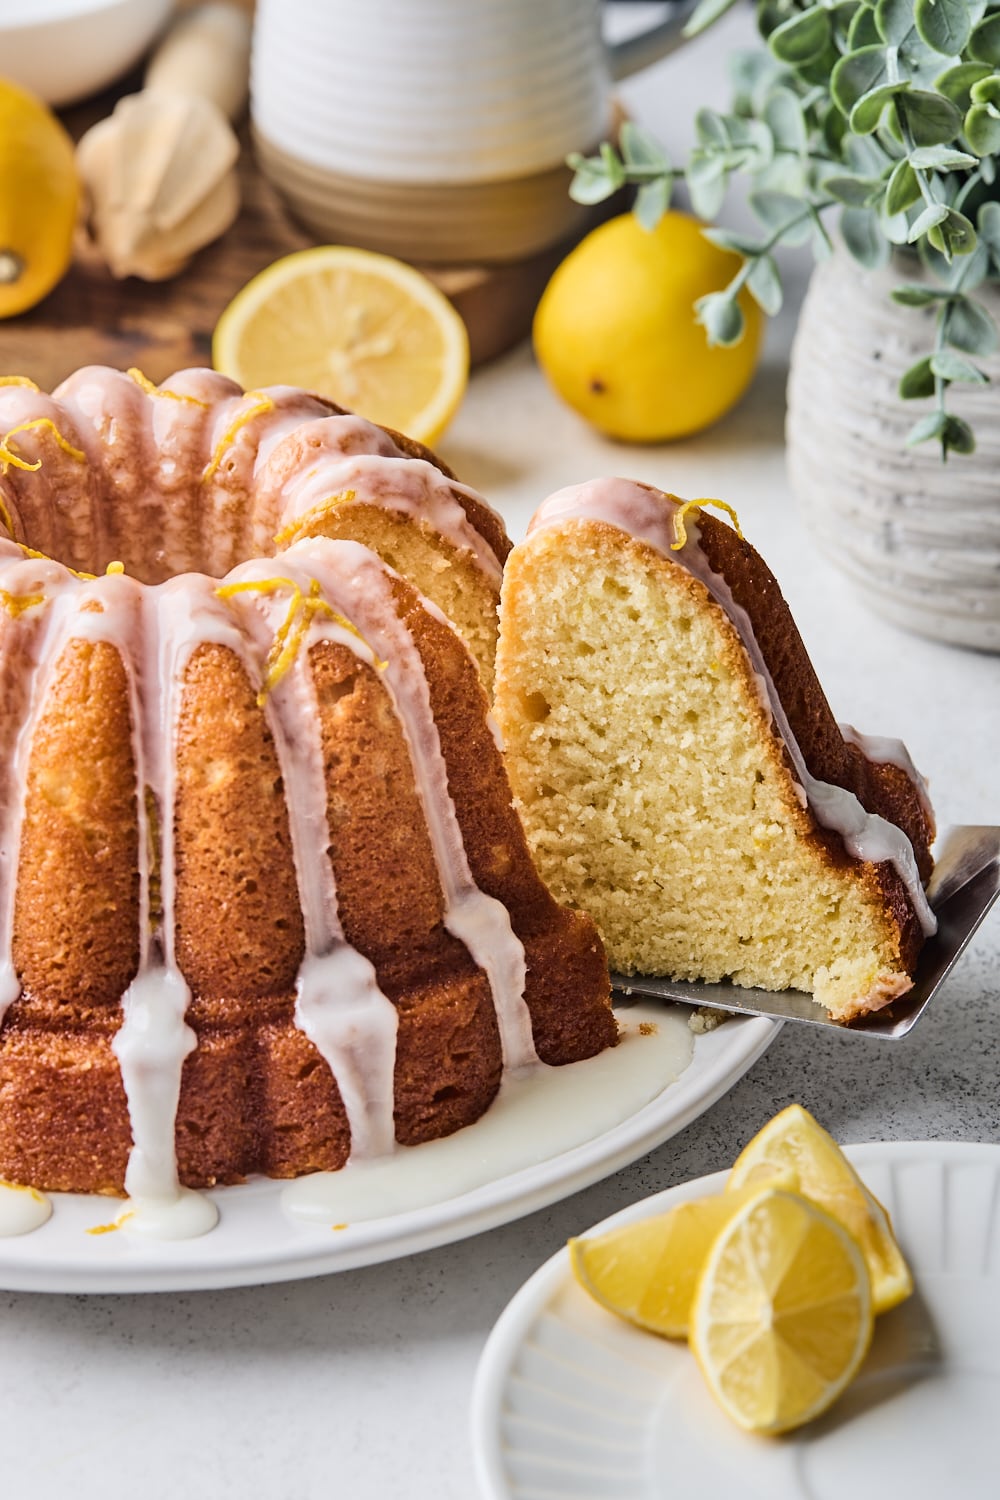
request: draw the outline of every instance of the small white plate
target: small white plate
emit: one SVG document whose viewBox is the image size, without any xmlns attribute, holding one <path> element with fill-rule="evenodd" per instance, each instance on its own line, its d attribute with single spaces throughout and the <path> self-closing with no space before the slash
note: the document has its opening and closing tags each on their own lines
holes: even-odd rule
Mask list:
<svg viewBox="0 0 1000 1500">
<path fill-rule="evenodd" d="M 995 1413 L 1000 1409 L 1000 1146 L 956 1143 L 882 1143 L 847 1148 L 847 1154 L 890 1215 L 917 1282 L 915 1297 L 879 1319 L 871 1352 L 852 1386 L 824 1418 L 782 1439 L 765 1439 L 743 1433 L 714 1405 L 686 1346 L 641 1332 L 599 1307 L 574 1283 L 565 1249 L 545 1264 L 524 1286 L 500 1318 L 482 1356 L 473 1397 L 473 1438 L 480 1489 L 488 1500 L 714 1500 L 881 1500 L 904 1493 L 907 1500 L 994 1500 L 999 1491 Z M 721 1189 L 726 1174 L 715 1174 L 657 1195 L 609 1219 L 600 1229 L 645 1218 L 681 1201 Z"/>
<path fill-rule="evenodd" d="M 687 1126 L 732 1087 L 775 1038 L 781 1025 L 761 1019 L 740 1019 L 696 1038 L 691 1062 L 674 1082 L 652 1072 L 642 1042 L 623 1045 L 593 1060 L 553 1071 L 578 1079 L 579 1088 L 556 1090 L 552 1109 L 531 1115 L 530 1157 L 480 1185 L 456 1195 L 448 1169 L 431 1174 L 431 1203 L 338 1227 L 295 1220 L 282 1209 L 282 1183 L 263 1178 L 210 1194 L 220 1209 L 220 1224 L 203 1238 L 163 1243 L 116 1232 L 95 1235 L 86 1231 L 114 1219 L 122 1205 L 115 1199 L 53 1193 L 54 1214 L 42 1228 L 18 1238 L 0 1239 L 0 1289 L 67 1293 L 165 1291 L 218 1288 L 290 1280 L 368 1265 L 448 1243 L 495 1227 L 566 1197 L 627 1165 Z M 621 1093 L 615 1123 L 593 1119 L 587 1070 L 612 1069 L 613 1092 Z M 683 1009 L 646 1004 L 621 1011 L 631 1030 L 684 1028 Z M 479 1150 L 486 1136 L 496 1136 L 497 1106 L 469 1130 Z M 517 1127 L 517 1104 L 499 1119 Z M 443 1143 L 431 1143 L 414 1153 L 432 1150 Z"/>
</svg>

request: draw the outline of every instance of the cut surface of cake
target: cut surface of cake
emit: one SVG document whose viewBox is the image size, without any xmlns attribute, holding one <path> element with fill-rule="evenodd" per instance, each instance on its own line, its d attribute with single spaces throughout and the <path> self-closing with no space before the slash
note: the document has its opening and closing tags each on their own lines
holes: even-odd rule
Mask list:
<svg viewBox="0 0 1000 1500">
<path fill-rule="evenodd" d="M 0 556 L 0 1179 L 157 1201 L 188 1187 L 323 1170 L 452 1132 L 480 1117 L 497 1093 L 503 1067 L 577 1061 L 615 1043 L 606 961 L 591 919 L 558 907 L 535 872 L 512 802 L 475 659 L 436 606 L 359 541 L 320 536 L 279 542 L 279 557 L 248 555 L 290 524 L 290 493 L 317 505 L 319 467 L 329 459 L 338 486 L 355 437 L 396 448 L 374 479 L 349 483 L 395 513 L 390 490 L 411 506 L 431 464 L 298 392 L 239 395 L 209 372 L 187 372 L 151 392 L 115 372 L 83 371 L 50 399 L 19 385 L 0 390 L 3 465 Z"/>
<path fill-rule="evenodd" d="M 917 955 L 934 922 L 922 885 L 930 874 L 933 819 L 922 783 L 900 742 L 869 740 L 836 724 L 775 580 L 758 554 L 729 525 L 648 486 L 609 478 L 562 491 L 545 502 L 508 560 L 503 588 L 495 706 L 515 795 L 539 869 L 558 898 L 595 917 L 614 971 L 810 992 L 840 1021 L 883 1007 L 910 988 Z"/>
</svg>

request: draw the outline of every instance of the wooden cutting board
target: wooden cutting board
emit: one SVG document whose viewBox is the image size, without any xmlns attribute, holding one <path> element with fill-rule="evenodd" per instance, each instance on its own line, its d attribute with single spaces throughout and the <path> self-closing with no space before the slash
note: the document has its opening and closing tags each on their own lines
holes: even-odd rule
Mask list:
<svg viewBox="0 0 1000 1500">
<path fill-rule="evenodd" d="M 316 242 L 293 222 L 275 192 L 256 167 L 245 127 L 240 168 L 242 207 L 237 221 L 222 238 L 200 252 L 182 274 L 168 282 L 115 281 L 81 238 L 71 270 L 53 293 L 31 312 L 0 323 L 0 374 L 22 374 L 49 390 L 80 365 L 100 363 L 126 368 L 136 366 L 157 383 L 179 368 L 211 363 L 211 337 L 217 319 L 238 289 L 276 258 Z M 472 362 L 477 365 L 513 346 L 529 333 L 533 310 L 551 272 L 571 247 L 572 240 L 524 261 L 500 267 L 425 268 L 460 310 L 469 330 Z M 74 138 L 112 111 L 117 96 L 139 89 L 142 77 L 136 75 L 114 90 L 62 115 Z M 594 222 L 615 210 L 604 204 L 595 213 Z"/>
</svg>

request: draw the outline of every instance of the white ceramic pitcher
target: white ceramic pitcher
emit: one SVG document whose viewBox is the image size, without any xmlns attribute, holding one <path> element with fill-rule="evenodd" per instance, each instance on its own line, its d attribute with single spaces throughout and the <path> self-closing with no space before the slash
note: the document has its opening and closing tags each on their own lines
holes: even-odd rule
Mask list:
<svg viewBox="0 0 1000 1500">
<path fill-rule="evenodd" d="M 300 218 L 317 233 L 428 261 L 511 260 L 554 243 L 571 230 L 579 210 L 567 197 L 566 154 L 592 148 L 612 127 L 611 84 L 677 46 L 686 7 L 647 32 L 610 48 L 602 39 L 602 0 L 257 0 L 250 103 L 260 163 Z"/>
</svg>

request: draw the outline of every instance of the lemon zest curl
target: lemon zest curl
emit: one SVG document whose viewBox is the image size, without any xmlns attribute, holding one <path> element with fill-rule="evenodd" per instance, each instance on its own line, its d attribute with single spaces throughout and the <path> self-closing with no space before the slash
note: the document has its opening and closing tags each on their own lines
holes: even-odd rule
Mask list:
<svg viewBox="0 0 1000 1500">
<path fill-rule="evenodd" d="M 702 498 L 682 503 L 674 516 L 674 528 L 675 540 L 671 545 L 671 550 L 680 551 L 687 542 L 687 531 L 685 523 L 685 516 L 692 511 L 696 513 L 706 506 L 716 507 L 726 512 L 732 521 L 737 536 L 742 540 L 743 534 L 737 513 L 732 506 L 721 500 L 709 498 Z"/>
<path fill-rule="evenodd" d="M 131 367 L 125 372 L 141 389 L 151 396 L 157 396 L 196 406 L 205 410 L 210 409 L 210 403 L 186 393 L 179 393 L 165 387 L 159 387 L 152 381 L 137 367 Z"/>
<path fill-rule="evenodd" d="M 330 496 L 313 506 L 274 536 L 273 540 L 276 547 L 282 547 L 312 533 L 311 528 L 314 524 L 322 520 L 330 511 L 343 504 L 347 504 L 355 499 L 357 493 L 352 489 L 348 489 Z"/>
<path fill-rule="evenodd" d="M 202 475 L 202 481 L 207 482 L 214 476 L 221 464 L 226 451 L 234 442 L 241 429 L 255 417 L 274 410 L 274 400 L 260 391 L 248 391 L 245 396 L 256 399 L 254 404 L 236 415 L 216 445 L 211 458 Z"/>
<path fill-rule="evenodd" d="M 268 695 L 280 682 L 291 668 L 315 616 L 321 614 L 331 619 L 364 644 L 368 644 L 360 631 L 321 596 L 318 579 L 311 580 L 308 595 L 291 579 L 282 576 L 269 579 L 245 581 L 223 585 L 216 589 L 217 596 L 226 599 L 245 592 L 272 594 L 283 588 L 291 589 L 288 612 L 277 630 L 266 659 L 263 682 L 257 696 L 257 706 L 263 707 Z M 383 670 L 388 663 L 375 661 L 376 670 Z"/>
</svg>

